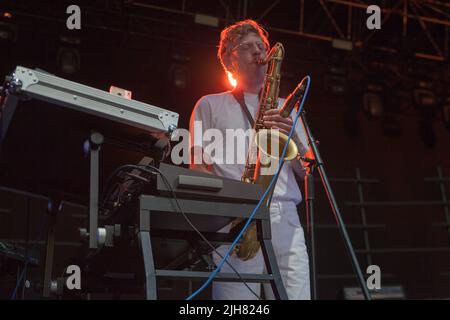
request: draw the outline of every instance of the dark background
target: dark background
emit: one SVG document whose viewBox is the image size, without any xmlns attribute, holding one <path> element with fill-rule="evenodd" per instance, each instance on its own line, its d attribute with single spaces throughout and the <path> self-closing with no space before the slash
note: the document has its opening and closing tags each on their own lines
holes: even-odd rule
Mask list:
<svg viewBox="0 0 450 320">
<path fill-rule="evenodd" d="M 319 147 L 363 271 L 371 264 L 379 265 L 382 273 L 382 286 L 402 285 L 407 299 L 450 298 L 449 206 L 442 201 L 449 197 L 450 161 L 449 127 L 450 81 L 448 58 L 450 6 L 444 1 L 370 1 L 394 12 L 382 12 L 382 30 L 372 31 L 364 26 L 367 15 L 362 8 L 347 6 L 335 1 L 324 1 L 326 9 L 314 0 L 300 1 L 143 1 L 139 4 L 134 1 L 1 1 L 0 6 L 0 75 L 8 75 L 19 65 L 31 68 L 40 68 L 64 78 L 103 90 L 112 85 L 131 90 L 134 99 L 180 113 L 179 128 L 187 128 L 193 105 L 203 95 L 231 89 L 215 56 L 221 28 L 246 17 L 256 19 L 269 30 L 271 43 L 282 42 L 286 50 L 281 85 L 281 96 L 286 96 L 306 74 L 312 77 L 310 93 L 305 105 L 310 126 L 320 143 Z M 342 288 L 357 285 L 346 253 L 320 182 L 316 180 L 317 197 L 316 204 L 318 286 L 318 298 L 335 299 Z M 31 212 L 30 239 L 37 240 L 45 209 L 45 201 L 33 200 L 8 192 L 1 192 L 0 239 L 5 242 L 24 238 L 27 212 Z M 76 215 L 83 210 L 69 207 L 59 222 L 56 270 L 62 270 L 72 249 L 77 247 L 76 230 L 82 223 Z M 382 106 L 379 116 L 370 115 L 363 100 L 368 86 L 376 87 Z M 67 30 L 66 25 L 66 9 L 72 3 L 81 7 L 81 30 Z M 194 12 L 219 17 L 217 27 L 195 23 Z M 354 43 L 351 51 L 333 48 L 331 40 L 336 38 L 346 39 Z M 44 123 L 36 123 L 33 127 L 24 128 L 24 135 L 34 135 Z M 405 26 L 401 14 L 405 5 L 411 16 Z M 417 15 L 435 18 L 434 22 L 427 21 L 424 29 Z M 422 91 L 433 98 L 429 104 L 419 99 Z M 5 299 L 15 279 L 5 281 Z M 305 208 L 302 204 L 299 210 L 302 222 L 306 227 Z M 185 287 L 180 292 L 168 293 L 167 297 L 183 297 Z M 439 171 L 445 178 L 439 183 L 426 178 L 437 177 Z M 340 29 L 340 35 L 327 15 L 327 9 Z M 363 210 L 357 204 L 361 198 L 368 202 Z M 360 184 L 355 180 L 358 174 L 368 182 Z M 42 242 L 35 242 L 37 248 L 44 252 Z"/>
</svg>

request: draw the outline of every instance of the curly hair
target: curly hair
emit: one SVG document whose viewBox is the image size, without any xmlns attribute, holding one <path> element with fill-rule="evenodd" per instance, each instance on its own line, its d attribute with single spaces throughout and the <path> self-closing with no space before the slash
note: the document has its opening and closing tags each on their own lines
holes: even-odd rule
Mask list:
<svg viewBox="0 0 450 320">
<path fill-rule="evenodd" d="M 225 71 L 232 72 L 229 70 L 230 62 L 230 58 L 231 48 L 236 45 L 239 40 L 244 36 L 250 33 L 255 33 L 260 36 L 260 37 L 267 47 L 269 47 L 268 32 L 260 25 L 256 21 L 249 19 L 240 21 L 222 30 L 220 37 L 220 43 L 219 41 L 217 56 L 221 64 Z"/>
</svg>

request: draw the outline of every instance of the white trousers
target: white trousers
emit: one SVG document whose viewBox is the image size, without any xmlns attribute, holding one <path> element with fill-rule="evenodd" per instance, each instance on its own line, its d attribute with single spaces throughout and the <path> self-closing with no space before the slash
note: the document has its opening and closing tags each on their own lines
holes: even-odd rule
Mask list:
<svg viewBox="0 0 450 320">
<path fill-rule="evenodd" d="M 294 202 L 273 202 L 270 208 L 270 212 L 272 239 L 275 255 L 285 288 L 289 299 L 292 300 L 310 300 L 310 295 L 309 261 L 305 241 L 304 233 L 298 217 L 296 206 Z M 257 298 L 245 285 L 239 282 L 213 282 L 212 293 L 215 300 L 252 300 Z M 242 261 L 235 254 L 228 258 L 228 262 L 240 273 L 255 273 L 260 274 L 265 272 L 265 266 L 263 256 L 260 249 L 258 253 L 252 260 Z M 275 299 L 270 284 L 263 284 L 266 299 Z M 258 296 L 261 296 L 261 287 L 260 283 L 252 283 L 246 282 Z M 235 273 L 226 262 L 220 272 Z M 227 251 L 229 246 L 222 246 L 217 249 L 222 255 Z M 215 252 L 213 255 L 214 262 L 218 265 L 221 259 Z"/>
</svg>

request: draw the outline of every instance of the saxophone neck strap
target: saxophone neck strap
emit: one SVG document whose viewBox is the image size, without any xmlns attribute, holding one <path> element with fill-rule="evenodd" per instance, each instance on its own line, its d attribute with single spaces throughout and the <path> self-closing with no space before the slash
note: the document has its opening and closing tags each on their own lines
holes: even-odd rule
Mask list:
<svg viewBox="0 0 450 320">
<path fill-rule="evenodd" d="M 241 107 L 241 108 L 246 116 L 252 128 L 254 127 L 255 122 L 245 102 L 243 90 L 236 88 L 231 92 L 234 97 Z"/>
</svg>

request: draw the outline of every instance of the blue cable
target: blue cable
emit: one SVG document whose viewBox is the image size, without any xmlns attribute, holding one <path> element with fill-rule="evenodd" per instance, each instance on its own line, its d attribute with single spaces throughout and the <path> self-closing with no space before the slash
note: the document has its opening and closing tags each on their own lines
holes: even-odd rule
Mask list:
<svg viewBox="0 0 450 320">
<path fill-rule="evenodd" d="M 19 286 L 22 281 L 22 279 L 25 273 L 25 268 L 24 268 L 21 274 L 19 279 L 17 280 L 16 285 L 13 292 L 10 300 L 14 300 L 16 299 L 17 291 Z"/>
<path fill-rule="evenodd" d="M 205 283 L 197 290 L 185 299 L 187 300 L 191 300 L 206 288 L 212 281 L 217 274 L 221 269 L 230 253 L 243 234 L 250 224 L 253 218 L 266 196 L 269 190 L 271 190 L 273 183 L 276 181 L 283 163 L 285 154 L 290 140 L 295 130 L 296 124 L 301 114 L 305 100 L 309 91 L 310 81 L 310 76 L 306 76 L 301 82 L 308 80 L 307 86 L 298 110 L 296 116 L 296 117 L 290 132 L 289 131 L 288 139 L 282 153 L 280 162 L 278 168 L 269 185 L 258 203 L 242 229 L 236 238 L 230 246 L 217 267 L 211 274 Z"/>
</svg>

